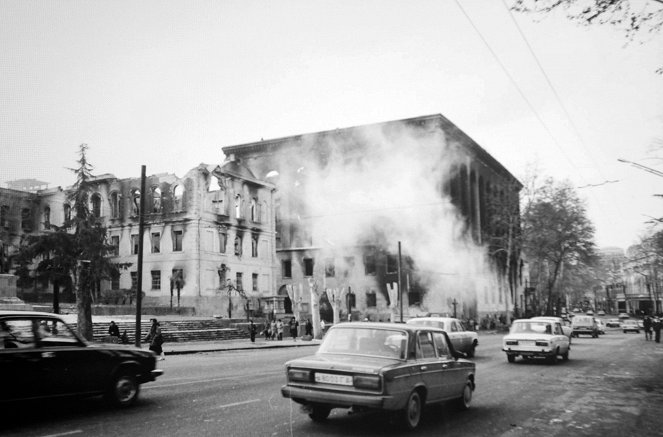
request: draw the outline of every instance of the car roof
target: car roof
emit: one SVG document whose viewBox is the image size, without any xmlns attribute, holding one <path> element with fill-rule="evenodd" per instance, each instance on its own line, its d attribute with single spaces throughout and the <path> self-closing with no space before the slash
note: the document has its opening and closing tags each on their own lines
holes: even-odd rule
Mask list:
<svg viewBox="0 0 663 437">
<path fill-rule="evenodd" d="M 426 317 L 416 317 L 408 320 L 407 323 L 411 321 L 425 320 L 434 321 L 460 321 L 459 319 L 451 317 L 440 317 L 428 316 Z"/>
<path fill-rule="evenodd" d="M 422 329 L 427 329 L 441 331 L 439 328 L 400 323 L 384 322 L 345 322 L 343 323 L 334 324 L 331 329 L 359 328 L 366 329 L 400 330 L 412 333 Z"/>
<path fill-rule="evenodd" d="M 0 310 L 0 317 L 29 317 L 33 318 L 34 317 L 51 317 L 60 318 L 60 315 L 52 313 L 47 312 L 31 311 L 18 311 Z"/>
<path fill-rule="evenodd" d="M 560 317 L 552 316 L 535 316 L 537 317 L 532 317 L 531 320 L 538 320 L 551 321 L 555 321 L 564 320 Z"/>
</svg>

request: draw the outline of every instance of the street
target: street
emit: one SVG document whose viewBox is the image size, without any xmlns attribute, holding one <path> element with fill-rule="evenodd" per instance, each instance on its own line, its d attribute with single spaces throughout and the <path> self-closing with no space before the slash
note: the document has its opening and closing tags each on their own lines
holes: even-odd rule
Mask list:
<svg viewBox="0 0 663 437">
<path fill-rule="evenodd" d="M 144 385 L 137 405 L 125 410 L 111 409 L 99 398 L 15 405 L 4 411 L 0 433 L 9 436 L 265 436 L 396 435 L 405 434 L 384 414 L 370 413 L 350 414 L 345 410 L 334 410 L 326 423 L 316 424 L 300 411 L 299 406 L 281 397 L 280 388 L 284 381 L 283 363 L 289 359 L 314 353 L 315 348 L 285 348 L 281 349 L 223 352 L 173 356 L 158 364 L 166 373 L 155 382 Z M 663 344 L 644 340 L 644 334 L 624 334 L 618 329 L 610 329 L 598 339 L 588 337 L 574 338 L 569 361 L 553 365 L 519 360 L 510 365 L 500 349 L 502 334 L 480 334 L 480 345 L 474 360 L 477 365 L 477 388 L 470 411 L 462 412 L 439 406 L 428 408 L 419 429 L 407 435 L 488 436 L 597 436 L 656 435 L 663 427 L 663 416 L 659 413 L 663 400 Z"/>
</svg>

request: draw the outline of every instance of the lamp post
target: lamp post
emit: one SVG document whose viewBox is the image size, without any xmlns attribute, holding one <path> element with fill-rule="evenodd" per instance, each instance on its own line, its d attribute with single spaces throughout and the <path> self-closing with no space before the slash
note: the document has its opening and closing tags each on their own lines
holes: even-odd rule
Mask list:
<svg viewBox="0 0 663 437">
<path fill-rule="evenodd" d="M 453 317 L 456 318 L 457 318 L 457 313 L 456 308 L 458 304 L 458 303 L 455 298 L 454 298 L 452 302 L 453 308 Z"/>
</svg>

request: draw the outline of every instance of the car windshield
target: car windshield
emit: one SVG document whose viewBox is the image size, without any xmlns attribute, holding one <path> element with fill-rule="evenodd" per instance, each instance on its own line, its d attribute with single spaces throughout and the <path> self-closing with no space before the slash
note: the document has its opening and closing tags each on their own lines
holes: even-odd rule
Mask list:
<svg viewBox="0 0 663 437">
<path fill-rule="evenodd" d="M 527 322 L 520 322 L 514 323 L 511 329 L 510 333 L 543 333 L 552 334 L 552 329 L 550 322 L 540 321 L 529 321 Z"/>
<path fill-rule="evenodd" d="M 440 328 L 440 329 L 447 330 L 445 326 L 445 322 L 443 321 L 432 320 L 420 319 L 411 319 L 406 323 L 420 326 L 424 326 Z"/>
<path fill-rule="evenodd" d="M 371 328 L 346 328 L 340 327 L 331 330 L 327 333 L 317 353 L 351 354 L 376 356 L 390 358 L 404 359 L 407 343 L 406 341 L 407 337 L 405 332 L 395 330 Z"/>
</svg>

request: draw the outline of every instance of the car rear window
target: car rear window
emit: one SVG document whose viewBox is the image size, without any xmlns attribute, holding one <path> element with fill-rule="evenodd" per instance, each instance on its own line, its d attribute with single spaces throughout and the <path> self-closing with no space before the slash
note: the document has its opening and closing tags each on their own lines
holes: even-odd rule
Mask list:
<svg viewBox="0 0 663 437">
<path fill-rule="evenodd" d="M 317 353 L 351 354 L 376 356 L 388 358 L 393 358 L 404 359 L 407 348 L 407 336 L 405 332 L 387 329 L 365 328 L 344 328 L 340 327 L 331 330 L 327 333 Z"/>
</svg>

